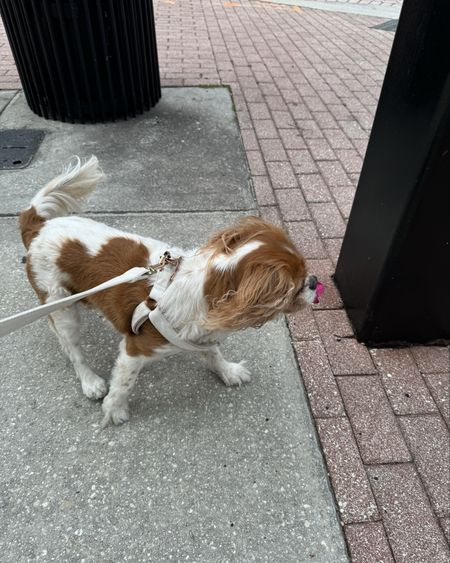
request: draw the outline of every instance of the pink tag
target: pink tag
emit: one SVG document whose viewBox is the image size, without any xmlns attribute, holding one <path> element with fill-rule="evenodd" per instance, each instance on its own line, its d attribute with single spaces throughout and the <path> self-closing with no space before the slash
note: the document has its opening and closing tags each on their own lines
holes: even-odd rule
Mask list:
<svg viewBox="0 0 450 563">
<path fill-rule="evenodd" d="M 320 302 L 320 298 L 324 293 L 325 289 L 324 285 L 320 282 L 317 282 L 316 291 L 315 297 L 313 302 L 314 304 L 318 304 Z"/>
</svg>

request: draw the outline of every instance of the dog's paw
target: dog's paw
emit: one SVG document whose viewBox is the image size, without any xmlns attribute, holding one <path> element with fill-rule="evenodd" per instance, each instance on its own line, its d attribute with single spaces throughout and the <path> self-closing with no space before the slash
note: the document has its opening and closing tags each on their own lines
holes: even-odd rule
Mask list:
<svg viewBox="0 0 450 563">
<path fill-rule="evenodd" d="M 81 380 L 81 384 L 84 395 L 90 399 L 97 400 L 103 398 L 108 393 L 108 388 L 106 382 L 101 378 L 92 372 L 89 374 L 85 374 Z"/>
<path fill-rule="evenodd" d="M 102 423 L 103 428 L 107 426 L 111 423 L 115 425 L 119 425 L 124 423 L 129 420 L 129 411 L 128 406 L 126 402 L 119 402 L 113 399 L 108 396 L 106 396 L 102 404 L 102 408 L 104 415 Z"/>
<path fill-rule="evenodd" d="M 240 386 L 244 383 L 250 382 L 251 378 L 251 374 L 249 370 L 244 366 L 245 362 L 236 363 L 228 362 L 225 368 L 221 371 L 220 376 L 226 386 Z"/>
</svg>

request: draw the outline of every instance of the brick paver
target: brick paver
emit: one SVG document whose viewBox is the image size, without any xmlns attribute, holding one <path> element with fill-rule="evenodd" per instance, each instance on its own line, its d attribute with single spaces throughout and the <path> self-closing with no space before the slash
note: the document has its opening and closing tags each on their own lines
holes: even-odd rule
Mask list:
<svg viewBox="0 0 450 563">
<path fill-rule="evenodd" d="M 317 0 L 321 2 L 333 3 L 356 4 L 375 6 L 399 7 L 403 4 L 403 0 Z"/>
<path fill-rule="evenodd" d="M 440 523 L 448 542 L 450 543 L 450 517 L 446 517 L 448 518 L 442 518 L 440 519 Z"/>
<path fill-rule="evenodd" d="M 437 515 L 442 517 L 450 516 L 450 443 L 445 425 L 440 416 L 428 415 L 412 416 L 399 417 L 400 424 L 404 432 L 405 437 L 415 461 L 418 472 L 430 497 L 431 503 Z"/>
<path fill-rule="evenodd" d="M 424 378 L 436 403 L 436 404 L 448 426 L 450 427 L 450 372 L 445 373 L 433 374 L 424 374 Z"/>
<path fill-rule="evenodd" d="M 1 17 L 0 19 L 0 89 L 17 89 L 21 87 L 16 67 L 11 53 Z"/>
<path fill-rule="evenodd" d="M 380 516 L 353 434 L 348 418 L 322 418 L 317 420 L 317 427 L 327 460 L 329 472 L 339 508 L 342 521 L 346 524 L 374 520 L 378 520 Z"/>
<path fill-rule="evenodd" d="M 445 444 L 449 442 L 449 349 L 414 347 L 410 350 L 370 350 L 356 341 L 331 277 L 352 203 L 394 34 L 371 28 L 384 19 L 307 9 L 252 0 L 155 0 L 155 6 L 162 85 L 229 85 L 232 93 L 261 215 L 277 224 L 284 225 L 327 286 L 327 294 L 318 307 L 289 316 L 289 324 L 311 406 L 316 421 L 351 556 L 355 562 L 449 561 L 449 553 L 444 534 L 450 535 Z M 0 89 L 17 89 L 20 85 L 3 30 L 0 24 Z M 400 6 L 400 0 L 337 0 L 376 6 Z"/>
<path fill-rule="evenodd" d="M 357 342 L 353 336 L 353 331 L 344 310 L 323 310 L 321 311 L 316 311 L 315 316 L 318 323 L 320 334 L 327 350 L 332 368 L 335 375 L 372 374 L 376 372 L 376 370 L 369 353 L 364 345 Z"/>
<path fill-rule="evenodd" d="M 316 417 L 323 417 L 344 416 L 345 414 L 343 403 L 331 368 L 329 364 L 327 355 L 322 343 L 318 340 L 303 340 L 296 343 L 295 347 L 298 353 L 299 364 L 302 371 L 303 378 L 308 394 L 312 411 Z M 295 327 L 293 331 L 295 336 Z"/>
<path fill-rule="evenodd" d="M 352 425 L 362 458 L 366 464 L 406 462 L 412 459 L 402 435 L 395 416 L 391 409 L 379 376 L 349 376 L 337 378 L 347 412 Z"/>
<path fill-rule="evenodd" d="M 382 515 L 387 534 L 395 559 L 399 563 L 422 563 L 426 562 L 441 563 L 448 563 L 449 550 L 441 529 L 430 506 L 428 498 L 413 465 L 409 464 L 390 464 L 386 465 L 372 466 L 368 469 L 374 493 Z"/>
<path fill-rule="evenodd" d="M 449 372 L 450 368 L 450 354 L 448 348 L 438 347 L 426 347 L 418 346 L 412 349 L 412 353 L 421 372 L 427 374 Z"/>
<path fill-rule="evenodd" d="M 409 350 L 387 349 L 371 351 L 375 362 L 382 376 L 384 385 L 386 389 L 389 399 L 396 414 L 418 414 L 435 412 L 437 409 L 431 395 Z"/>
<path fill-rule="evenodd" d="M 345 527 L 345 533 L 353 563 L 395 563 L 389 546 L 383 524 L 380 522 L 352 524 Z"/>
</svg>

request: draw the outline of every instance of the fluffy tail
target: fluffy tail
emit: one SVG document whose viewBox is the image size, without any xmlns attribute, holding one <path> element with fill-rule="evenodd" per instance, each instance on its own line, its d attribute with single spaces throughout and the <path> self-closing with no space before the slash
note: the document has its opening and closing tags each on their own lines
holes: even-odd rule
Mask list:
<svg viewBox="0 0 450 563">
<path fill-rule="evenodd" d="M 103 178 L 103 174 L 98 164 L 98 159 L 92 155 L 83 165 L 79 157 L 75 157 L 61 174 L 52 180 L 34 196 L 31 202 L 31 207 L 20 214 L 20 223 L 22 238 L 26 249 L 47 219 L 66 215 L 71 212 L 81 210 L 88 197 L 95 189 L 99 181 Z"/>
<path fill-rule="evenodd" d="M 83 165 L 79 157 L 75 157 L 61 174 L 52 180 L 34 196 L 31 202 L 31 206 L 35 208 L 37 214 L 46 219 L 66 215 L 70 212 L 75 211 L 80 211 L 87 198 L 95 189 L 99 181 L 104 176 L 98 165 L 98 160 L 95 156 L 91 156 Z"/>
</svg>

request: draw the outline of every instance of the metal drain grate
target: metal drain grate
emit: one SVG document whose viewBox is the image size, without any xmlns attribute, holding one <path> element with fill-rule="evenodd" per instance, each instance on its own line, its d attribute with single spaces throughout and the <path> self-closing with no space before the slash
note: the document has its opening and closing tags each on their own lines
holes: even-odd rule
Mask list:
<svg viewBox="0 0 450 563">
<path fill-rule="evenodd" d="M 398 23 L 398 19 L 391 19 L 393 20 L 388 20 L 385 22 L 372 26 L 373 29 L 377 29 L 385 31 L 395 32 L 397 28 Z"/>
<path fill-rule="evenodd" d="M 22 169 L 27 167 L 31 162 L 41 143 L 45 135 L 44 131 L 27 129 L 12 129 L 0 131 L 0 170 Z"/>
</svg>

